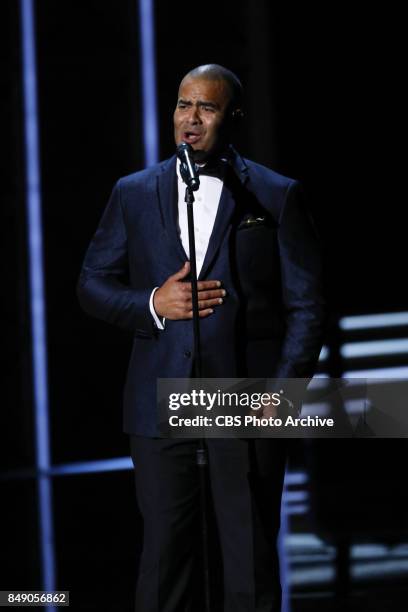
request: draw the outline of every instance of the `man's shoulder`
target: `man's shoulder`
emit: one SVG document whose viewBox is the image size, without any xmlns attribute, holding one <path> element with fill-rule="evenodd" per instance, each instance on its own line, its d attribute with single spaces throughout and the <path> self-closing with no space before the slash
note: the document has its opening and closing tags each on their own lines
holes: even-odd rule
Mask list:
<svg viewBox="0 0 408 612">
<path fill-rule="evenodd" d="M 290 189 L 294 186 L 299 187 L 299 184 L 297 180 L 279 173 L 261 164 L 245 158 L 241 158 L 241 171 L 246 173 L 248 180 L 246 184 L 249 191 L 253 193 L 261 205 L 272 214 L 275 219 L 279 219 L 287 198 Z"/>
<path fill-rule="evenodd" d="M 264 183 L 268 187 L 272 187 L 285 190 L 289 187 L 297 182 L 296 179 L 283 175 L 268 167 L 253 161 L 246 158 L 242 158 L 248 170 L 249 177 L 252 181 Z"/>
<path fill-rule="evenodd" d="M 172 157 L 148 167 L 121 177 L 118 182 L 121 188 L 136 187 L 148 184 L 153 179 L 160 174 L 170 168 L 175 161 L 175 156 Z"/>
</svg>

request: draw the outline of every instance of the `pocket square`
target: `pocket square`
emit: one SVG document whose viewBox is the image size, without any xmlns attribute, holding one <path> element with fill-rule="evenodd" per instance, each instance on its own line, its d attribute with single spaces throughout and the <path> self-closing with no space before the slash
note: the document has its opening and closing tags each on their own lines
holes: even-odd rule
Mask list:
<svg viewBox="0 0 408 612">
<path fill-rule="evenodd" d="M 265 225 L 266 223 L 266 217 L 264 216 L 259 216 L 249 215 L 243 219 L 238 226 L 238 229 L 243 229 L 255 227 Z"/>
</svg>

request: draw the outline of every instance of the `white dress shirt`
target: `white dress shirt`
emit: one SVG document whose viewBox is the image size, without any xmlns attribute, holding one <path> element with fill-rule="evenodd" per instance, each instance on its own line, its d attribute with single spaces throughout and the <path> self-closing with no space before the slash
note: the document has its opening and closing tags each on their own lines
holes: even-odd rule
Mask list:
<svg viewBox="0 0 408 612">
<path fill-rule="evenodd" d="M 196 253 L 197 276 L 199 275 L 204 261 L 215 220 L 219 204 L 223 183 L 221 179 L 212 176 L 202 175 L 200 178 L 200 184 L 199 188 L 195 193 L 195 201 L 193 205 L 194 213 L 194 229 Z M 177 159 L 178 203 L 178 230 L 183 247 L 188 260 L 189 258 L 189 246 L 187 212 L 187 206 L 184 200 L 185 196 L 185 184 L 182 179 L 180 173 L 180 161 Z M 149 302 L 150 311 L 157 327 L 163 331 L 165 318 L 159 318 L 154 309 L 153 302 L 153 296 L 158 287 L 152 290 Z"/>
</svg>

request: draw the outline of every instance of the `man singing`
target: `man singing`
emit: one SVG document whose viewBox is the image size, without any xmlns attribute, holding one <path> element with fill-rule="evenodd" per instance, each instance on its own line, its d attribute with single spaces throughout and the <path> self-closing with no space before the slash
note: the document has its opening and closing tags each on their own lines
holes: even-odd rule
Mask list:
<svg viewBox="0 0 408 612">
<path fill-rule="evenodd" d="M 324 322 L 321 261 L 314 229 L 302 202 L 298 182 L 240 156 L 230 143 L 235 128 L 242 118 L 242 87 L 238 77 L 222 66 L 211 64 L 192 69 L 181 81 L 173 120 L 176 145 L 185 142 L 192 146 L 200 175 L 200 187 L 195 193 L 194 214 L 201 344 L 202 376 L 209 377 L 306 378 L 312 376 L 321 347 Z M 178 161 L 175 157 L 119 180 L 88 250 L 77 287 L 81 306 L 90 314 L 133 332 L 133 344 L 124 395 L 124 431 L 129 434 L 135 472 L 137 499 L 144 523 L 144 541 L 136 592 L 136 612 L 192 612 L 192 583 L 199 530 L 199 479 L 196 461 L 197 440 L 169 440 L 159 436 L 156 418 L 156 378 L 189 378 L 194 372 L 192 301 L 185 189 Z M 278 612 L 282 603 L 276 542 L 280 520 L 280 506 L 286 455 L 282 439 L 207 439 L 209 477 L 222 554 L 224 586 L 224 612 Z M 275 415 L 273 406 L 264 408 L 263 416 Z"/>
</svg>

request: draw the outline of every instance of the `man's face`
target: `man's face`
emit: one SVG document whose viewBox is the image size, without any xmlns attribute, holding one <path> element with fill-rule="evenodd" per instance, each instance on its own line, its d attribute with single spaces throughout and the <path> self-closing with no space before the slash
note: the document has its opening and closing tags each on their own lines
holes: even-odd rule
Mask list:
<svg viewBox="0 0 408 612">
<path fill-rule="evenodd" d="M 227 85 L 221 80 L 209 80 L 198 78 L 185 78 L 180 85 L 177 104 L 174 114 L 174 133 L 176 145 L 186 141 L 197 153 L 196 158 L 204 160 L 212 153 L 220 148 L 226 143 L 227 133 L 228 115 L 227 111 L 231 97 Z"/>
</svg>

